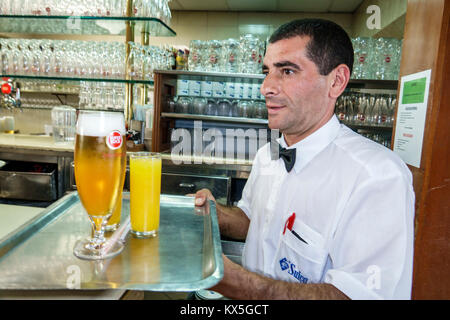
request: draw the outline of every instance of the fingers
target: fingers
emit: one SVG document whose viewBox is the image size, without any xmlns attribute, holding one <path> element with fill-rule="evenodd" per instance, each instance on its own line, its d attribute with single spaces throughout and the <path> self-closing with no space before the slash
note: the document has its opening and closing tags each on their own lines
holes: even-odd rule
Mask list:
<svg viewBox="0 0 450 320">
<path fill-rule="evenodd" d="M 195 194 L 195 205 L 199 206 L 203 206 L 205 203 L 208 197 L 208 195 L 205 189 L 203 189 L 199 191 Z"/>
<path fill-rule="evenodd" d="M 195 205 L 198 206 L 203 206 L 207 198 L 204 194 L 187 194 L 184 196 L 191 197 L 195 197 Z"/>
<path fill-rule="evenodd" d="M 195 201 L 195 205 L 198 206 L 203 206 L 205 204 L 206 200 L 206 198 L 204 198 L 196 197 Z"/>
<path fill-rule="evenodd" d="M 210 200 L 215 201 L 215 200 L 211 193 L 208 189 L 203 189 L 198 191 L 197 191 L 195 195 L 195 205 L 198 206 L 202 206 L 205 204 L 206 200 Z"/>
</svg>

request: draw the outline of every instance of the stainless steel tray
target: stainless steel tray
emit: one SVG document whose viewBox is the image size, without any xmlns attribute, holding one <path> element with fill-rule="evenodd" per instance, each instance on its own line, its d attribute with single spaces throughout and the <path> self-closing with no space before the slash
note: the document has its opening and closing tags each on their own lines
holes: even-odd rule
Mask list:
<svg viewBox="0 0 450 320">
<path fill-rule="evenodd" d="M 76 240 L 90 236 L 91 228 L 89 219 L 81 204 L 77 193 L 73 192 L 60 199 L 32 221 L 13 234 L 0 240 L 0 289 L 24 289 L 28 290 L 49 289 L 124 289 L 158 291 L 191 291 L 209 288 L 217 283 L 223 276 L 223 265 L 221 244 L 215 205 L 210 200 L 203 208 L 195 207 L 193 197 L 161 195 L 161 213 L 159 235 L 150 239 L 138 239 L 129 234 L 126 240 L 126 246 L 121 254 L 111 259 L 99 261 L 87 261 L 76 258 L 73 254 L 73 248 Z M 122 212 L 122 222 L 129 214 L 129 193 L 124 193 Z"/>
</svg>

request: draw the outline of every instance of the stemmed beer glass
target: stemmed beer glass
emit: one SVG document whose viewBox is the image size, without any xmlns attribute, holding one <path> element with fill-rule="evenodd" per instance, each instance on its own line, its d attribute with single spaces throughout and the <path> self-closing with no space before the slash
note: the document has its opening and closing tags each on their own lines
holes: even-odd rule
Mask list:
<svg viewBox="0 0 450 320">
<path fill-rule="evenodd" d="M 123 243 L 117 242 L 105 252 L 105 227 L 112 214 L 117 199 L 122 193 L 126 161 L 125 126 L 123 113 L 117 112 L 87 111 L 82 110 L 79 114 L 76 129 L 75 151 L 74 156 L 76 185 L 81 202 L 88 214 L 93 227 L 93 237 L 77 241 L 74 248 L 74 255 L 82 259 L 95 260 L 110 258 L 120 253 L 123 248 Z"/>
</svg>

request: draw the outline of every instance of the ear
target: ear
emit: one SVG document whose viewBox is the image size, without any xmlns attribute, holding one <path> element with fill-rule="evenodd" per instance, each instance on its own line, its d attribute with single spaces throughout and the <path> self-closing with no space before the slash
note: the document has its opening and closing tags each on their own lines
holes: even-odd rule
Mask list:
<svg viewBox="0 0 450 320">
<path fill-rule="evenodd" d="M 331 84 L 329 92 L 330 98 L 335 99 L 336 99 L 342 94 L 346 87 L 349 81 L 350 77 L 350 71 L 347 65 L 343 64 L 341 64 L 335 68 L 330 74 L 331 78 Z"/>
</svg>

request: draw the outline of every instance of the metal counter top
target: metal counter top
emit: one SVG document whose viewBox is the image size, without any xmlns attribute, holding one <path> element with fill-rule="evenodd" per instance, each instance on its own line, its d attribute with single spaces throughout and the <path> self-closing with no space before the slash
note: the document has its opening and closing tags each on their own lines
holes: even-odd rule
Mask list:
<svg viewBox="0 0 450 320">
<path fill-rule="evenodd" d="M 74 142 L 55 143 L 52 137 L 48 136 L 38 136 L 22 134 L 0 134 L 0 159 L 5 160 L 32 161 L 53 163 L 57 163 L 57 157 L 64 157 L 73 158 L 74 146 Z M 194 156 L 176 156 L 169 153 L 162 153 L 163 166 L 163 170 L 168 169 L 168 172 L 189 172 L 193 174 L 210 175 L 224 175 L 237 178 L 242 178 L 247 179 L 252 167 L 252 160 L 200 157 Z"/>
<path fill-rule="evenodd" d="M 0 239 L 0 289 L 52 290 L 59 289 L 101 290 L 106 289 L 122 289 L 160 291 L 192 291 L 208 288 L 216 284 L 223 276 L 222 250 L 215 206 L 212 201 L 202 208 L 194 207 L 194 199 L 189 197 L 161 195 L 161 216 L 159 233 L 157 237 L 149 239 L 138 239 L 129 235 L 122 253 L 111 259 L 99 261 L 87 261 L 76 258 L 73 254 L 73 248 L 76 241 L 90 235 L 91 226 L 87 215 L 82 207 L 76 191 L 60 199 L 11 236 Z M 129 194 L 124 193 L 122 221 L 129 215 Z"/>
<path fill-rule="evenodd" d="M 43 136 L 23 134 L 0 134 L 0 147 L 6 148 L 17 149 L 23 149 L 41 151 L 68 152 L 74 152 L 74 142 L 67 142 L 55 143 L 53 137 L 49 136 Z"/>
<path fill-rule="evenodd" d="M 16 230 L 21 226 L 25 224 L 44 210 L 43 208 L 39 208 L 24 206 L 12 205 L 4 204 L 0 204 L 0 239 L 5 237 L 12 232 Z"/>
</svg>

